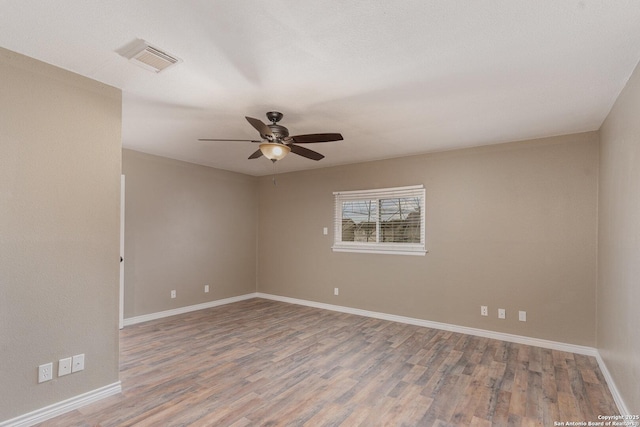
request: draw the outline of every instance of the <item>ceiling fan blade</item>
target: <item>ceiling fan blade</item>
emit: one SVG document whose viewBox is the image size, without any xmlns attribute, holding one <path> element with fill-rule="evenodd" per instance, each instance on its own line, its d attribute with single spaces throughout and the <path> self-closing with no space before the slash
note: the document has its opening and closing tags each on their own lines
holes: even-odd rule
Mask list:
<svg viewBox="0 0 640 427">
<path fill-rule="evenodd" d="M 273 137 L 273 134 L 270 128 L 261 121 L 261 120 L 245 116 L 245 118 L 260 134 L 260 135 L 264 137 L 269 136 Z"/>
<path fill-rule="evenodd" d="M 295 143 L 315 143 L 336 141 L 343 140 L 342 134 L 338 133 L 322 133 L 318 134 L 295 135 L 289 138 Z"/>
<path fill-rule="evenodd" d="M 255 159 L 261 157 L 263 154 L 261 150 L 259 149 L 258 149 L 247 158 L 250 159 Z"/>
<path fill-rule="evenodd" d="M 256 140 L 236 139 L 216 139 L 204 138 L 200 138 L 202 139 L 198 139 L 198 141 L 226 141 L 237 142 L 235 141 L 242 142 L 248 142 L 257 143 L 264 142 L 260 140 Z"/>
<path fill-rule="evenodd" d="M 316 161 L 320 160 L 324 158 L 324 155 L 321 154 L 303 147 L 291 144 L 288 145 L 292 152 L 299 155 Z"/>
</svg>

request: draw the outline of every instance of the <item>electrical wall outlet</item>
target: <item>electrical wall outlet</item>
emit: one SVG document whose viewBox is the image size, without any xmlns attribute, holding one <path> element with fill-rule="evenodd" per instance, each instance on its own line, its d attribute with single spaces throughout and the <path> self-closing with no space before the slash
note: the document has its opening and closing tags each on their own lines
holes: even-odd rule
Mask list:
<svg viewBox="0 0 640 427">
<path fill-rule="evenodd" d="M 172 299 L 175 298 L 176 298 L 176 290 L 171 290 L 171 291 L 170 295 Z"/>
<path fill-rule="evenodd" d="M 323 235 L 328 235 L 328 229 L 327 227 L 323 227 Z"/>
<path fill-rule="evenodd" d="M 52 363 L 48 363 L 46 364 L 40 365 L 38 368 L 38 383 L 40 383 L 52 380 L 53 376 L 53 372 Z"/>
<path fill-rule="evenodd" d="M 488 316 L 488 306 L 481 306 L 481 315 L 484 316 Z"/>
<path fill-rule="evenodd" d="M 72 358 L 70 357 L 68 358 L 61 359 L 59 360 L 58 369 L 58 377 L 59 377 L 70 374 L 72 371 Z"/>
<path fill-rule="evenodd" d="M 501 319 L 505 319 L 506 317 L 506 313 L 505 309 L 498 309 L 498 318 Z"/>
<path fill-rule="evenodd" d="M 207 293 L 209 292 L 209 285 L 204 285 L 204 292 Z"/>
<path fill-rule="evenodd" d="M 335 287 L 337 288 L 334 288 L 334 295 L 337 296 L 339 295 L 339 288 Z"/>
<path fill-rule="evenodd" d="M 519 311 L 519 321 L 526 322 L 526 311 Z"/>
<path fill-rule="evenodd" d="M 85 355 L 84 354 L 81 354 L 73 356 L 72 361 L 72 371 L 73 373 L 84 370 L 85 359 Z"/>
</svg>

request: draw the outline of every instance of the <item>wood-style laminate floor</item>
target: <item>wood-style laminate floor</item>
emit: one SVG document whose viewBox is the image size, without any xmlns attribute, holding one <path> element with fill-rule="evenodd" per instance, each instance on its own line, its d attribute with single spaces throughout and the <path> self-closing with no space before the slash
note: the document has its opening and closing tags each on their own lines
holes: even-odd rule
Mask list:
<svg viewBox="0 0 640 427">
<path fill-rule="evenodd" d="M 598 415 L 616 415 L 617 410 L 596 360 L 592 357 L 295 305 L 259 299 L 241 302 L 126 327 L 121 333 L 121 377 L 123 392 L 46 422 L 39 426 L 357 426 L 507 426 L 530 425 L 553 426 L 555 421 L 597 421 Z"/>
</svg>

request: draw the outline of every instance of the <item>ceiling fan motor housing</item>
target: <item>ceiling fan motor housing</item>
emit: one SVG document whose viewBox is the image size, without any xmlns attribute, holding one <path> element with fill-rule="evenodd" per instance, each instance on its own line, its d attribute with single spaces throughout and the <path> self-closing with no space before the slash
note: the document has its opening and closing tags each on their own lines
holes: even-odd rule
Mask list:
<svg viewBox="0 0 640 427">
<path fill-rule="evenodd" d="M 273 124 L 266 125 L 270 128 L 275 140 L 280 140 L 289 136 L 289 132 L 287 128 L 283 126 L 273 123 Z"/>
<path fill-rule="evenodd" d="M 273 140 L 280 143 L 280 140 L 289 136 L 288 129 L 283 126 L 277 124 L 283 117 L 283 113 L 274 111 L 265 113 L 271 124 L 267 125 L 270 129 L 273 135 Z"/>
</svg>

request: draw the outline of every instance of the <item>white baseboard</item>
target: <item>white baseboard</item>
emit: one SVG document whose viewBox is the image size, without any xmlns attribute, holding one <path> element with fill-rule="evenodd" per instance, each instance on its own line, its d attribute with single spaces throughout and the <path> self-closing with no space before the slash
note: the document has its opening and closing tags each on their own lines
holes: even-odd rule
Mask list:
<svg viewBox="0 0 640 427">
<path fill-rule="evenodd" d="M 597 362 L 611 392 L 615 402 L 618 408 L 620 415 L 632 415 L 621 396 L 609 371 L 604 361 L 599 353 L 596 356 Z"/>
<path fill-rule="evenodd" d="M 121 381 L 97 389 L 71 398 L 54 404 L 6 421 L 0 422 L 0 427 L 29 427 L 55 417 L 116 394 L 121 393 Z"/>
<path fill-rule="evenodd" d="M 295 304 L 341 312 L 385 320 L 442 330 L 511 342 L 568 352 L 592 356 L 596 357 L 597 351 L 595 348 L 540 339 L 474 328 L 455 325 L 396 315 L 353 308 L 298 299 L 262 293 L 258 293 L 257 297 Z"/>
<path fill-rule="evenodd" d="M 600 356 L 594 347 L 576 345 L 517 335 L 461 326 L 390 314 L 300 299 L 287 297 L 265 293 L 252 293 L 164 311 L 124 319 L 124 325 L 126 326 L 195 311 L 219 306 L 254 298 L 260 298 L 340 312 L 425 327 L 483 337 L 522 344 L 592 356 Z"/>
<path fill-rule="evenodd" d="M 194 305 L 143 315 L 124 319 L 124 326 L 129 326 L 135 324 L 163 318 L 195 311 L 219 306 L 258 297 L 256 293 L 251 293 L 244 295 L 222 299 Z"/>
</svg>

